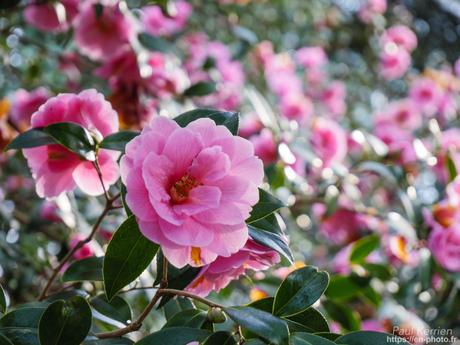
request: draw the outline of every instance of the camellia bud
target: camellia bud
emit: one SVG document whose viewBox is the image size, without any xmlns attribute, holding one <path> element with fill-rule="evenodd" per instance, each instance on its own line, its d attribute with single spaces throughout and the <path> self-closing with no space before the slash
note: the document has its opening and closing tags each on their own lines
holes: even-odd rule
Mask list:
<svg viewBox="0 0 460 345">
<path fill-rule="evenodd" d="M 207 315 L 207 319 L 213 323 L 222 323 L 226 321 L 226 317 L 224 313 L 221 308 L 217 307 L 213 307 L 209 309 Z"/>
</svg>

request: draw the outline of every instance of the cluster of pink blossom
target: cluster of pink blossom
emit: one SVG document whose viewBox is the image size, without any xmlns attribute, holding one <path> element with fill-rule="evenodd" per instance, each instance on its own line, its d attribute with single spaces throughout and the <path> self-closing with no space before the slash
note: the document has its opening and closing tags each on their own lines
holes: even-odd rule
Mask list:
<svg viewBox="0 0 460 345">
<path fill-rule="evenodd" d="M 196 103 L 201 106 L 230 110 L 237 110 L 241 103 L 245 80 L 245 76 L 242 65 L 239 61 L 233 59 L 231 52 L 227 46 L 220 42 L 216 41 L 210 41 L 204 33 L 199 33 L 186 36 L 184 40 L 186 47 L 187 56 L 184 62 L 184 67 L 188 74 L 192 84 L 203 82 L 212 82 L 216 84 L 216 92 L 206 96 L 197 98 Z"/>
<path fill-rule="evenodd" d="M 358 16 L 364 23 L 371 23 L 374 19 L 376 16 L 381 15 L 385 13 L 387 9 L 387 0 L 367 0 L 363 1 L 360 8 L 359 7 Z"/>
<path fill-rule="evenodd" d="M 379 73 L 385 80 L 391 80 L 401 78 L 411 66 L 411 53 L 417 46 L 417 37 L 411 29 L 404 25 L 395 25 L 385 30 L 380 39 L 380 58 Z"/>
</svg>

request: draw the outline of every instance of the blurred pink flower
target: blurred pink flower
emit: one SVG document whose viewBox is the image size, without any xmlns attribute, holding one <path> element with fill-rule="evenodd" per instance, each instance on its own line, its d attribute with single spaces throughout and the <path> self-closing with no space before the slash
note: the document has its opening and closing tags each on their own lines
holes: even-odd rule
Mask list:
<svg viewBox="0 0 460 345">
<path fill-rule="evenodd" d="M 63 0 L 52 3 L 45 3 L 38 0 L 36 1 L 31 1 L 24 11 L 24 17 L 26 22 L 30 25 L 40 30 L 50 32 L 60 32 L 68 30 L 78 12 L 79 0 Z"/>
<path fill-rule="evenodd" d="M 86 243 L 80 248 L 75 252 L 73 256 L 75 260 L 79 260 L 84 259 L 90 257 L 94 255 L 94 251 L 91 245 L 91 243 Z M 84 236 L 80 234 L 76 234 L 78 235 L 73 236 L 70 243 L 70 248 L 73 249 L 78 243 L 80 241 L 84 239 Z"/>
<path fill-rule="evenodd" d="M 257 243 L 250 238 L 242 249 L 228 257 L 219 256 L 214 262 L 203 267 L 199 274 L 191 284 L 186 289 L 201 296 L 206 296 L 213 291 L 219 291 L 224 288 L 232 281 L 237 279 L 249 269 L 257 271 L 265 270 L 279 262 L 280 258 L 279 254 L 273 250 Z"/>
<path fill-rule="evenodd" d="M 294 120 L 300 122 L 304 122 L 308 118 L 312 116 L 313 112 L 313 104 L 311 100 L 306 96 L 300 93 L 290 93 L 280 99 L 280 111 L 281 115 L 290 120 Z"/>
<path fill-rule="evenodd" d="M 249 140 L 254 145 L 255 155 L 259 157 L 264 163 L 266 165 L 276 162 L 278 154 L 277 153 L 277 146 L 275 140 L 271 131 L 265 128 L 258 134 L 251 136 Z"/>
<path fill-rule="evenodd" d="M 192 7 L 187 1 L 177 1 L 175 2 L 171 2 L 168 6 L 174 9 L 175 13 L 170 17 L 164 15 L 162 9 L 158 6 L 147 6 L 142 8 L 141 21 L 146 32 L 156 36 L 168 36 L 178 32 L 184 28 L 188 19 L 192 12 Z"/>
<path fill-rule="evenodd" d="M 383 50 L 380 56 L 379 73 L 384 79 L 391 80 L 399 78 L 404 75 L 411 65 L 411 57 L 409 53 L 404 49 L 396 47 L 395 49 L 387 49 Z"/>
<path fill-rule="evenodd" d="M 402 48 L 408 52 L 412 52 L 417 46 L 417 37 L 411 29 L 404 25 L 395 25 L 385 30 L 385 31 L 381 37 L 380 43 L 382 47 L 382 49 L 387 50 L 387 45 L 392 43 L 396 45 L 400 48 Z"/>
<path fill-rule="evenodd" d="M 95 4 L 92 0 L 82 4 L 80 12 L 75 20 L 75 42 L 80 52 L 92 59 L 97 60 L 101 60 L 109 58 L 115 55 L 122 49 L 124 45 L 129 43 L 136 33 L 135 23 L 132 18 L 126 16 L 120 9 L 120 3 L 117 1 L 113 2 L 98 2 L 97 5 L 102 5 L 102 13 L 98 14 L 95 8 Z"/>
<path fill-rule="evenodd" d="M 322 161 L 324 167 L 328 167 L 335 164 L 343 162 L 347 153 L 347 133 L 340 127 L 338 123 L 332 120 L 324 118 L 316 118 L 313 122 L 309 140 L 314 152 Z"/>
<path fill-rule="evenodd" d="M 140 74 L 136 55 L 130 47 L 126 46 L 124 48 L 118 49 L 117 53 L 108 59 L 105 59 L 101 67 L 97 68 L 94 73 L 99 77 L 103 78 L 108 81 L 111 88 L 113 89 L 117 89 L 121 83 L 140 83 L 142 79 Z"/>
<path fill-rule="evenodd" d="M 54 197 L 64 192 L 73 190 L 77 186 L 88 195 L 99 195 L 104 192 L 97 173 L 91 162 L 83 160 L 76 154 L 56 144 L 22 150 L 36 182 L 36 193 L 41 197 Z M 32 117 L 32 128 L 43 127 L 54 123 L 65 122 L 71 122 L 79 124 L 98 136 L 106 136 L 118 130 L 118 121 L 116 113 L 102 95 L 95 90 L 84 90 L 79 94 L 61 94 L 48 100 Z M 117 152 L 106 150 L 99 150 L 98 159 L 106 188 L 117 181 L 119 174 L 116 162 Z"/>
<path fill-rule="evenodd" d="M 387 0 L 365 0 L 360 8 L 358 12 L 358 17 L 365 23 L 370 23 L 376 15 L 383 14 L 386 12 L 387 8 Z"/>
<path fill-rule="evenodd" d="M 245 139 L 232 135 L 224 126 L 216 126 L 211 119 L 199 119 L 181 128 L 172 120 L 162 117 L 156 117 L 139 135 L 127 145 L 126 152 L 121 161 L 122 178 L 127 187 L 127 203 L 137 218 L 142 232 L 149 239 L 160 244 L 166 257 L 174 266 L 181 267 L 187 264 L 194 266 L 202 266 L 210 263 L 220 256 L 228 257 L 241 249 L 248 239 L 248 231 L 245 221 L 258 198 L 258 187 L 262 182 L 264 174 L 262 162 L 254 156 L 253 145 Z"/>
<path fill-rule="evenodd" d="M 413 101 L 425 115 L 429 116 L 433 116 L 438 112 L 440 105 L 442 101 L 442 91 L 436 82 L 431 79 L 425 78 L 418 78 L 413 81 L 410 87 L 409 94 L 410 97 Z"/>
<path fill-rule="evenodd" d="M 55 202 L 47 200 L 46 200 L 41 204 L 40 211 L 40 217 L 44 220 L 51 222 L 59 222 L 61 221 L 61 217 L 59 215 L 59 209 Z"/>
<path fill-rule="evenodd" d="M 415 162 L 417 158 L 413 145 L 414 136 L 408 131 L 402 128 L 398 125 L 393 123 L 381 122 L 377 122 L 374 129 L 374 134 L 388 146 L 389 151 L 390 155 L 394 155 L 397 161 L 401 162 L 403 164 L 409 164 Z"/>
<path fill-rule="evenodd" d="M 344 83 L 336 80 L 331 82 L 322 92 L 320 98 L 321 103 L 326 109 L 328 114 L 335 118 L 343 116 L 345 113 L 347 108 L 345 100 L 346 96 L 346 87 Z"/>
<path fill-rule="evenodd" d="M 451 128 L 446 130 L 441 133 L 439 145 L 438 152 L 436 153 L 437 163 L 434 167 L 434 171 L 440 180 L 446 183 L 449 179 L 446 162 L 447 156 L 449 155 L 455 165 L 457 169 L 460 169 L 460 129 L 456 128 Z"/>
<path fill-rule="evenodd" d="M 263 125 L 257 116 L 257 115 L 253 114 L 249 114 L 249 115 L 243 117 L 240 121 L 240 123 L 238 135 L 244 138 L 249 139 L 251 136 L 256 134 L 262 130 L 263 126 Z"/>
<path fill-rule="evenodd" d="M 386 123 L 395 125 L 405 129 L 411 130 L 415 130 L 419 128 L 422 124 L 422 120 L 423 120 L 421 112 L 411 99 L 403 99 L 394 101 L 388 104 L 387 108 L 385 109 L 376 116 L 376 123 Z"/>
<path fill-rule="evenodd" d="M 49 90 L 43 87 L 41 87 L 31 91 L 28 91 L 23 89 L 19 89 L 13 94 L 12 99 L 12 103 L 10 111 L 10 118 L 11 122 L 17 126 L 21 130 L 25 130 L 29 128 L 32 114 L 39 109 L 40 106 L 48 100 L 52 96 Z"/>
<path fill-rule="evenodd" d="M 460 228 L 458 223 L 446 228 L 445 228 L 440 225 L 436 226 L 431 230 L 428 241 L 428 246 L 437 262 L 444 268 L 450 271 L 456 272 L 460 272 Z"/>
<path fill-rule="evenodd" d="M 316 46 L 310 47 L 305 47 L 298 50 L 295 54 L 295 59 L 298 64 L 307 69 L 320 69 L 325 67 L 328 62 L 328 58 L 326 53 L 322 47 Z"/>
</svg>

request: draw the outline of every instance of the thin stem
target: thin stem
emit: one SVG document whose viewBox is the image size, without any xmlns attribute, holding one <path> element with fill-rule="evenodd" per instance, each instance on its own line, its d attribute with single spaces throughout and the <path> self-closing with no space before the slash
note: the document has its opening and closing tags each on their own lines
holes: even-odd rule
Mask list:
<svg viewBox="0 0 460 345">
<path fill-rule="evenodd" d="M 101 183 L 106 201 L 110 201 L 110 197 L 106 189 L 105 185 L 103 181 L 103 178 L 99 163 L 98 162 L 98 158 L 96 155 L 96 159 L 92 162 L 95 169 L 98 175 L 98 177 Z"/>
<path fill-rule="evenodd" d="M 211 307 L 216 307 L 223 308 L 225 307 L 221 305 L 204 298 L 194 294 L 187 291 L 178 290 L 174 289 L 159 289 L 158 292 L 159 293 L 163 295 L 166 294 L 173 294 L 173 295 L 185 297 L 193 299 L 207 305 Z"/>
<path fill-rule="evenodd" d="M 74 255 L 77 251 L 92 240 L 98 230 L 100 225 L 105 217 L 112 209 L 113 202 L 117 199 L 114 198 L 107 200 L 106 205 L 103 211 L 97 220 L 88 236 L 82 240 L 79 241 L 65 256 L 61 261 L 58 266 L 54 268 L 51 276 L 47 282 L 39 297 L 39 301 L 41 301 L 47 297 L 47 294 L 54 281 L 59 273 L 65 265 Z"/>
<path fill-rule="evenodd" d="M 161 283 L 160 284 L 160 288 L 165 289 L 163 288 L 167 288 L 168 284 L 168 261 L 165 256 L 164 258 L 163 256 L 163 266 Z"/>
<path fill-rule="evenodd" d="M 96 338 L 102 339 L 120 337 L 126 334 L 139 330 L 143 322 L 150 312 L 154 307 L 157 302 L 161 297 L 161 295 L 158 290 L 150 302 L 138 318 L 126 327 L 110 332 L 100 333 L 96 334 Z"/>
</svg>

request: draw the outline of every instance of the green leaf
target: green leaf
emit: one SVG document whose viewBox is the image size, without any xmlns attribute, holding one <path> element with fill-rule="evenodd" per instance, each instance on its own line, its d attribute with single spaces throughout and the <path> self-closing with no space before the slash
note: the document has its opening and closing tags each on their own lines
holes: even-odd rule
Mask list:
<svg viewBox="0 0 460 345">
<path fill-rule="evenodd" d="M 330 280 L 329 286 L 326 291 L 326 296 L 330 298 L 337 299 L 348 299 L 356 296 L 365 289 L 369 286 L 370 278 L 366 278 L 360 277 L 355 274 L 348 276 L 333 276 Z"/>
<path fill-rule="evenodd" d="M 90 339 L 83 342 L 83 345 L 131 345 L 135 343 L 131 340 L 126 338 L 120 338 L 100 339 L 91 339 L 90 337 Z"/>
<path fill-rule="evenodd" d="M 0 283 L 0 311 L 1 313 L 5 313 L 7 310 L 6 296 L 2 286 Z"/>
<path fill-rule="evenodd" d="M 81 126 L 77 124 L 69 122 L 64 122 L 60 123 L 54 123 L 43 128 L 43 131 L 49 135 L 58 143 L 86 160 L 93 161 L 95 160 L 95 140 L 87 130 Z"/>
<path fill-rule="evenodd" d="M 89 257 L 73 262 L 67 269 L 64 273 L 62 277 L 62 281 L 65 282 L 93 281 L 103 281 L 102 272 L 103 263 L 104 257 Z"/>
<path fill-rule="evenodd" d="M 56 144 L 56 141 L 49 135 L 39 128 L 34 128 L 22 133 L 17 136 L 6 146 L 5 151 L 12 149 L 21 149 L 30 148 L 48 145 L 52 144 Z"/>
<path fill-rule="evenodd" d="M 182 290 L 192 282 L 200 272 L 201 268 L 197 267 L 186 266 L 180 269 L 179 269 L 168 263 L 168 288 Z M 164 257 L 160 249 L 157 258 L 157 275 L 156 279 L 154 283 L 156 285 L 160 283 L 162 279 Z M 159 308 L 163 306 L 175 296 L 172 295 L 163 296 L 159 304 Z"/>
<path fill-rule="evenodd" d="M 249 218 L 245 222 L 249 224 L 266 217 L 281 208 L 285 206 L 282 202 L 273 196 L 269 193 L 259 188 L 259 200 L 257 204 L 253 208 Z"/>
<path fill-rule="evenodd" d="M 173 327 L 169 328 L 166 328 L 154 333 L 153 333 L 146 337 L 135 343 L 135 345 L 186 345 L 192 341 L 196 341 L 200 342 L 206 339 L 211 333 L 205 330 L 195 328 L 181 327 Z"/>
<path fill-rule="evenodd" d="M 210 94 L 216 91 L 216 84 L 213 82 L 207 82 L 203 81 L 192 85 L 183 92 L 183 95 L 188 97 L 199 96 L 205 96 Z"/>
<path fill-rule="evenodd" d="M 39 344 L 38 335 L 38 327 L 39 321 L 45 309 L 44 307 L 25 307 L 11 311 L 3 316 L 0 320 L 0 333 L 4 335 L 15 345 L 32 345 Z"/>
<path fill-rule="evenodd" d="M 283 256 L 290 262 L 293 263 L 293 256 L 291 252 L 289 247 L 281 236 L 275 233 L 262 230 L 252 226 L 253 225 L 248 225 L 249 235 L 252 239 L 260 244 L 264 245 L 276 251 Z"/>
<path fill-rule="evenodd" d="M 197 309 L 187 309 L 189 310 L 184 310 L 177 313 L 170 319 L 167 322 L 162 328 L 181 327 L 198 328 L 202 328 L 207 321 L 207 315 L 204 311 Z"/>
<path fill-rule="evenodd" d="M 360 317 L 358 313 L 347 306 L 343 304 L 335 302 L 331 300 L 325 300 L 323 304 L 329 317 L 338 322 L 343 328 L 347 330 L 352 331 L 360 329 L 361 324 Z"/>
<path fill-rule="evenodd" d="M 158 250 L 159 246 L 144 237 L 140 231 L 135 216 L 131 216 L 122 223 L 113 236 L 109 244 L 104 258 L 103 269 L 103 276 L 106 295 L 110 301 L 117 292 L 137 278 L 150 264 Z"/>
<path fill-rule="evenodd" d="M 235 339 L 231 333 L 223 331 L 220 331 L 213 334 L 206 339 L 202 344 L 203 345 L 237 345 L 237 343 Z"/>
<path fill-rule="evenodd" d="M 0 333 L 0 345 L 14 345 L 8 338 Z"/>
<path fill-rule="evenodd" d="M 376 345 L 399 344 L 405 345 L 409 345 L 409 342 L 397 336 L 389 334 L 377 332 L 369 331 L 360 331 L 356 332 L 350 333 L 336 339 L 335 344 L 358 345 L 370 345 L 368 344 Z"/>
<path fill-rule="evenodd" d="M 320 345 L 335 345 L 335 343 L 329 340 L 319 336 L 307 333 L 301 332 L 296 332 L 291 335 L 291 340 L 294 340 L 293 341 L 292 345 L 301 345 L 305 344 Z"/>
<path fill-rule="evenodd" d="M 232 307 L 223 309 L 231 319 L 244 328 L 262 338 L 269 341 L 273 344 L 280 345 L 288 344 L 289 333 L 287 323 L 281 319 L 269 313 L 250 307 Z"/>
<path fill-rule="evenodd" d="M 130 131 L 121 131 L 116 133 L 115 133 L 105 137 L 99 145 L 99 148 L 112 150 L 124 152 L 126 144 L 128 143 L 141 133 Z"/>
<path fill-rule="evenodd" d="M 131 211 L 126 202 L 126 194 L 127 192 L 126 187 L 120 180 L 120 187 L 121 199 L 123 207 L 128 217 L 129 217 L 134 214 Z"/>
<path fill-rule="evenodd" d="M 308 329 L 308 332 L 312 333 L 321 332 L 328 332 L 330 331 L 328 323 L 326 319 L 322 314 L 322 313 L 312 307 L 310 307 L 304 311 L 295 315 L 291 316 L 287 318 L 290 329 L 294 327 L 293 323 L 294 323 Z"/>
<path fill-rule="evenodd" d="M 166 320 L 170 320 L 175 315 L 180 312 L 184 310 L 193 309 L 195 308 L 194 304 L 192 303 L 190 299 L 183 297 L 176 297 L 176 298 L 169 301 L 164 305 L 163 309 Z"/>
<path fill-rule="evenodd" d="M 329 281 L 329 277 L 327 273 L 323 271 L 319 271 L 314 267 L 308 266 L 296 270 L 289 274 L 280 286 L 276 294 L 273 309 L 274 315 L 289 316 L 297 314 L 307 309 L 319 299 L 326 289 Z"/>
<path fill-rule="evenodd" d="M 147 49 L 151 51 L 167 52 L 172 49 L 171 48 L 168 42 L 161 38 L 144 32 L 138 35 L 139 42 Z"/>
<path fill-rule="evenodd" d="M 59 300 L 49 305 L 44 312 L 39 323 L 39 337 L 41 345 L 79 345 L 86 337 L 91 327 L 92 316 L 90 307 L 85 299 L 79 296 L 76 296 L 67 301 Z"/>
<path fill-rule="evenodd" d="M 101 294 L 91 299 L 90 303 L 93 308 L 100 313 L 112 319 L 120 322 L 124 324 L 128 324 L 131 321 L 132 317 L 131 307 L 126 300 L 116 295 L 111 301 L 108 301 L 105 295 Z"/>
<path fill-rule="evenodd" d="M 326 339 L 333 341 L 342 335 L 340 334 L 328 332 L 318 332 L 314 334 L 316 335 Z"/>
<path fill-rule="evenodd" d="M 368 273 L 370 276 L 378 278 L 383 281 L 385 281 L 390 280 L 393 276 L 392 271 L 390 267 L 384 264 L 368 263 L 361 263 L 360 266 L 364 268 Z"/>
<path fill-rule="evenodd" d="M 359 263 L 363 262 L 366 257 L 373 251 L 379 247 L 380 241 L 379 237 L 376 235 L 370 235 L 360 239 L 353 243 L 351 252 L 350 257 L 350 261 L 353 263 Z"/>
<path fill-rule="evenodd" d="M 452 182 L 457 176 L 458 175 L 457 168 L 450 152 L 446 155 L 445 163 L 447 171 L 448 172 L 449 182 Z"/>
<path fill-rule="evenodd" d="M 173 119 L 175 121 L 182 127 L 186 127 L 190 123 L 198 119 L 203 118 L 208 118 L 214 121 L 218 125 L 222 125 L 228 128 L 233 135 L 237 135 L 239 124 L 239 113 L 235 112 L 222 111 L 210 109 L 196 109 L 181 114 Z"/>
</svg>

